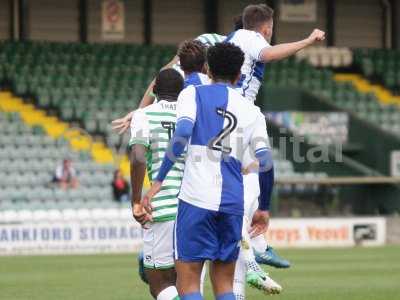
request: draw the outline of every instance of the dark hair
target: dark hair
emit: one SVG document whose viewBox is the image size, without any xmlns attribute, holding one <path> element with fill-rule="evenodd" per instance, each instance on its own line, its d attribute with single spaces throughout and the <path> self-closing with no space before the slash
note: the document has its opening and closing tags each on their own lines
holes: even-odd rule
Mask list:
<svg viewBox="0 0 400 300">
<path fill-rule="evenodd" d="M 259 4 L 255 5 L 249 5 L 244 9 L 243 14 L 243 25 L 244 29 L 254 30 L 257 29 L 266 22 L 268 22 L 273 19 L 274 12 L 272 8 L 265 4 Z"/>
<path fill-rule="evenodd" d="M 159 72 L 155 80 L 155 84 L 153 90 L 153 91 L 159 99 L 172 101 L 176 101 L 179 94 L 182 90 L 184 86 L 184 80 L 180 73 L 174 69 L 168 68 Z"/>
<path fill-rule="evenodd" d="M 244 54 L 240 48 L 230 43 L 217 43 L 208 49 L 207 54 L 207 59 L 210 73 L 214 80 L 218 80 L 229 81 L 233 83 L 237 78 L 239 74 L 244 61 Z"/>
<path fill-rule="evenodd" d="M 177 54 L 179 58 L 181 67 L 183 71 L 187 73 L 200 72 L 203 70 L 206 59 L 206 48 L 204 44 L 199 41 L 195 40 L 188 40 L 181 43 Z"/>
<path fill-rule="evenodd" d="M 243 17 L 241 13 L 240 15 L 238 15 L 233 18 L 234 30 L 235 31 L 240 30 L 238 29 L 243 29 Z"/>
</svg>

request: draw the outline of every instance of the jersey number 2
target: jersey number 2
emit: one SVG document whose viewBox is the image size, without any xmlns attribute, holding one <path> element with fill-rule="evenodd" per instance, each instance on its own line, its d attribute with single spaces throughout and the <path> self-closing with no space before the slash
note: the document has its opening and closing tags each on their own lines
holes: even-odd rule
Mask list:
<svg viewBox="0 0 400 300">
<path fill-rule="evenodd" d="M 237 125 L 237 119 L 235 115 L 230 112 L 225 110 L 226 109 L 218 108 L 217 107 L 216 112 L 217 114 L 228 120 L 228 124 L 219 132 L 217 136 L 212 139 L 209 144 L 209 148 L 219 151 L 224 152 L 222 153 L 227 154 L 231 153 L 232 149 L 232 148 L 228 146 L 224 146 L 222 143 L 223 140 L 236 129 Z"/>
</svg>

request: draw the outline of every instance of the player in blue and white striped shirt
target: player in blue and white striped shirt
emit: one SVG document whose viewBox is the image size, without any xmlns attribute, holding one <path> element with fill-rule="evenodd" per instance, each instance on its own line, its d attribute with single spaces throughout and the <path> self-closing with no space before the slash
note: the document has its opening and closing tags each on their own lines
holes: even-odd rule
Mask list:
<svg viewBox="0 0 400 300">
<path fill-rule="evenodd" d="M 207 70 L 205 65 L 206 61 L 206 49 L 205 45 L 201 42 L 197 40 L 185 40 L 180 46 L 178 50 L 177 55 L 179 59 L 179 65 L 174 68 L 181 72 L 181 74 L 184 78 L 184 86 L 185 88 L 191 85 L 195 86 L 207 84 L 211 83 L 210 78 L 206 74 Z"/>
</svg>

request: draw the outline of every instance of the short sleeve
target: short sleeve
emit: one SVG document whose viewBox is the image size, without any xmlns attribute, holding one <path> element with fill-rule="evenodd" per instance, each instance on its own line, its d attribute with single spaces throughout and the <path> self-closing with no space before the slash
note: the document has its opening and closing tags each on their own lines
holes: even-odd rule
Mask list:
<svg viewBox="0 0 400 300">
<path fill-rule="evenodd" d="M 270 150 L 271 148 L 267 131 L 265 118 L 262 112 L 258 113 L 256 119 L 254 123 L 253 129 L 251 134 L 250 145 L 252 153 L 256 154 L 257 152 L 265 150 Z"/>
<path fill-rule="evenodd" d="M 151 145 L 150 144 L 150 132 L 148 124 L 148 121 L 145 112 L 141 109 L 134 111 L 132 118 L 130 127 L 131 133 L 129 144 L 130 147 L 135 144 L 139 144 L 147 146 Z"/>
<path fill-rule="evenodd" d="M 271 47 L 270 45 L 260 33 L 253 32 L 249 31 L 247 31 L 248 35 L 247 41 L 244 47 L 246 47 L 246 51 L 251 57 L 253 59 L 258 61 L 260 58 L 260 54 L 263 49 Z"/>
<path fill-rule="evenodd" d="M 196 102 L 196 91 L 195 87 L 191 86 L 189 86 L 189 87 L 183 90 L 180 94 L 177 101 L 177 123 L 181 120 L 187 120 L 192 122 L 193 123 L 195 122 L 196 116 L 197 107 Z"/>
<path fill-rule="evenodd" d="M 178 72 L 180 73 L 183 78 L 185 77 L 184 73 L 180 65 L 180 62 L 179 61 L 173 65 L 172 68 Z"/>
</svg>

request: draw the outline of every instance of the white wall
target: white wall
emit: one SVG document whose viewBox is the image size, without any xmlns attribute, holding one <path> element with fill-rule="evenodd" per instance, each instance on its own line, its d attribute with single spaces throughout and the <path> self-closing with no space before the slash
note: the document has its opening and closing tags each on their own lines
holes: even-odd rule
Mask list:
<svg viewBox="0 0 400 300">
<path fill-rule="evenodd" d="M 78 20 L 79 16 L 78 9 L 78 1 L 76 0 L 65 1 L 43 0 L 30 0 L 28 10 L 28 35 L 29 39 L 36 40 L 61 41 L 79 41 L 79 24 Z"/>
<path fill-rule="evenodd" d="M 177 44 L 186 39 L 195 37 L 204 32 L 204 28 L 203 5 L 203 0 L 197 0 L 186 1 L 178 0 L 153 0 L 153 12 L 152 16 L 153 24 L 152 32 L 153 36 L 153 43 L 158 44 Z"/>
<path fill-rule="evenodd" d="M 382 10 L 380 4 L 380 0 L 365 0 L 361 1 L 355 0 L 336 0 L 336 17 L 335 21 L 336 27 L 336 46 L 359 47 L 382 47 Z"/>
<path fill-rule="evenodd" d="M 143 43 L 143 0 L 126 0 L 125 3 L 125 38 L 121 42 Z M 101 0 L 88 0 L 88 42 L 102 42 L 101 23 Z"/>
<path fill-rule="evenodd" d="M 9 1 L 7 0 L 0 0 L 0 40 L 3 39 L 7 39 L 9 38 L 10 28 L 9 24 L 10 18 L 10 12 Z"/>
<path fill-rule="evenodd" d="M 335 40 L 337 46 L 360 47 L 382 47 L 382 9 L 380 5 L 380 0 L 336 0 L 336 16 L 335 20 L 336 30 Z M 194 37 L 203 32 L 205 27 L 203 0 L 153 0 L 152 26 L 153 42 L 157 44 L 176 44 L 185 39 Z M 79 23 L 78 0 L 29 0 L 28 17 L 28 38 L 35 40 L 68 41 L 79 41 Z M 326 29 L 326 0 L 318 0 L 317 21 L 312 23 L 290 23 L 277 20 L 276 27 L 276 42 L 283 42 L 296 40 L 306 37 L 314 27 Z M 125 38 L 123 42 L 143 43 L 143 0 L 125 0 Z M 218 21 L 219 27 L 218 32 L 226 34 L 232 31 L 232 19 L 241 12 L 246 5 L 258 2 L 253 0 L 222 0 L 217 3 L 220 16 Z M 101 0 L 88 0 L 88 42 L 101 42 Z M 10 17 L 9 0 L 0 0 L 0 39 L 8 39 L 10 30 L 9 23 Z M 278 18 L 279 9 L 275 12 Z"/>
<path fill-rule="evenodd" d="M 288 22 L 277 20 L 276 28 L 275 32 L 276 36 L 276 42 L 278 43 L 294 41 L 302 39 L 306 37 L 311 33 L 314 28 L 318 28 L 322 30 L 326 30 L 326 0 L 317 0 L 317 18 L 316 22 Z M 279 11 L 275 11 L 276 15 L 279 16 Z M 320 45 L 324 45 L 324 43 Z"/>
</svg>

